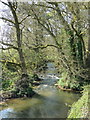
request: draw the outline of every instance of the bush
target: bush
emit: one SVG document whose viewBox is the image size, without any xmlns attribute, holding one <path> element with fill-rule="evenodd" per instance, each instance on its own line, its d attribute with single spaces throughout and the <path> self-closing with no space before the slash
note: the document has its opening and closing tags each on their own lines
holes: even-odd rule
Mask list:
<svg viewBox="0 0 90 120">
<path fill-rule="evenodd" d="M 80 83 L 82 82 L 78 81 L 78 79 L 72 76 L 71 79 L 69 76 L 67 72 L 66 73 L 64 72 L 63 74 L 62 72 L 62 77 L 59 79 L 58 84 L 59 85 L 64 88 L 66 88 L 74 90 L 79 90 L 79 91 L 83 90 L 82 86 L 84 85 Z"/>
<path fill-rule="evenodd" d="M 17 72 L 12 72 L 6 69 L 4 69 L 6 70 L 2 72 L 2 82 L 1 80 L 2 84 L 2 90 L 5 90 L 12 89 L 16 80 L 19 79 L 19 75 L 18 77 Z"/>
</svg>

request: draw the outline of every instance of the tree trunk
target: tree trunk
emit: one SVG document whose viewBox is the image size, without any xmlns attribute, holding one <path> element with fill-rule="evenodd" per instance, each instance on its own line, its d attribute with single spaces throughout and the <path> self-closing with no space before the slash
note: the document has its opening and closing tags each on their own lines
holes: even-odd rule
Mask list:
<svg viewBox="0 0 90 120">
<path fill-rule="evenodd" d="M 21 78 L 18 80 L 17 80 L 15 84 L 16 84 L 16 95 L 19 97 L 28 96 L 29 97 L 33 95 L 34 93 L 32 90 L 32 89 L 29 85 L 30 82 L 27 72 L 25 61 L 22 48 L 22 40 L 21 36 L 22 38 L 22 33 L 21 32 L 19 23 L 17 15 L 15 10 L 11 2 L 8 2 L 9 6 L 9 7 L 11 10 L 15 23 L 14 25 L 15 25 L 16 30 L 17 44 L 18 48 L 18 52 L 21 64 L 21 68 L 22 72 Z"/>
<path fill-rule="evenodd" d="M 17 40 L 18 52 L 21 64 L 22 75 L 23 74 L 27 74 L 27 71 L 25 61 L 23 54 L 22 48 L 22 44 L 21 33 L 19 23 L 18 18 L 16 14 L 16 12 L 13 7 L 11 2 L 7 2 L 9 3 L 9 6 L 11 10 L 15 23 L 16 32 Z"/>
</svg>

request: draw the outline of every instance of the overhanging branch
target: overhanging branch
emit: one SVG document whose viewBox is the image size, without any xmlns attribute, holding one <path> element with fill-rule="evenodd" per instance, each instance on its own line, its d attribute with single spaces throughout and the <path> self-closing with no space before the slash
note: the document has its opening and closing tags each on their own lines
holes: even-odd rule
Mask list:
<svg viewBox="0 0 90 120">
<path fill-rule="evenodd" d="M 26 43 L 25 43 L 28 48 L 32 50 L 40 49 L 44 49 L 48 47 L 54 47 L 58 49 L 59 49 L 59 46 L 51 44 L 46 45 L 42 46 L 38 46 L 36 47 L 30 46 Z"/>
<path fill-rule="evenodd" d="M 34 10 L 32 9 L 33 12 L 35 16 L 35 18 L 41 26 L 43 26 L 46 30 L 47 31 L 48 31 L 50 35 L 54 38 L 56 38 L 56 37 L 46 26 L 42 23 L 41 22 Z"/>
<path fill-rule="evenodd" d="M 1 63 L 8 63 L 21 67 L 21 64 L 15 63 L 10 61 L 4 60 L 0 60 Z"/>
<path fill-rule="evenodd" d="M 39 46 L 32 49 L 39 49 L 37 48 L 43 49 L 48 47 L 52 47 L 59 48 L 58 46 L 54 45 L 47 45 L 43 46 Z"/>
<path fill-rule="evenodd" d="M 8 47 L 6 48 L 3 47 L 1 48 L 0 49 L 5 50 L 14 49 L 16 48 L 10 47 Z"/>
</svg>

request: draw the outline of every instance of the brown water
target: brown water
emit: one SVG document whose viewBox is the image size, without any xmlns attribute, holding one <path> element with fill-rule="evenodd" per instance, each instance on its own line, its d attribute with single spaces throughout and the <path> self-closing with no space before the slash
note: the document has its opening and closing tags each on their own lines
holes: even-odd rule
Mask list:
<svg viewBox="0 0 90 120">
<path fill-rule="evenodd" d="M 46 74 L 45 73 L 45 78 L 41 85 L 37 88 L 35 90 L 37 93 L 37 95 L 35 95 L 31 98 L 25 98 L 13 99 L 9 100 L 6 102 L 7 106 L 2 107 L 2 111 L 1 109 L 0 114 L 1 118 L 66 118 L 68 114 L 68 110 L 71 108 L 67 106 L 69 106 L 76 101 L 81 96 L 78 94 L 69 92 L 65 92 L 57 89 L 52 85 L 58 80 L 54 77 L 53 78 L 53 74 L 55 74 L 55 70 L 50 66 Z M 51 65 L 52 67 L 53 66 L 52 64 Z"/>
</svg>

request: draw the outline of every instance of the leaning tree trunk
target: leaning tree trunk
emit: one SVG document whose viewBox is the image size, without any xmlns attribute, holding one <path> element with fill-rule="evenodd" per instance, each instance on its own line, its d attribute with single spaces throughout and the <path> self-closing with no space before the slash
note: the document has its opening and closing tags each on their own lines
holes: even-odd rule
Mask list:
<svg viewBox="0 0 90 120">
<path fill-rule="evenodd" d="M 22 34 L 21 33 L 20 26 L 16 12 L 16 11 L 13 6 L 11 2 L 8 2 L 10 10 L 11 10 L 15 23 L 14 26 L 15 24 L 16 32 L 17 44 L 18 48 L 18 52 L 20 60 L 21 65 L 21 69 L 22 73 L 20 80 L 17 80 L 16 84 L 16 88 L 17 92 L 20 96 L 24 96 L 26 94 L 28 96 L 30 96 L 32 94 L 32 90 L 33 89 L 29 88 L 29 82 L 30 84 L 29 78 L 27 72 L 25 61 L 22 48 L 22 40 L 21 36 Z"/>
<path fill-rule="evenodd" d="M 23 74 L 27 74 L 27 72 L 24 58 L 22 48 L 22 44 L 21 33 L 19 23 L 18 18 L 16 14 L 16 12 L 13 7 L 11 2 L 7 2 L 9 3 L 9 6 L 11 10 L 15 23 L 16 33 L 17 40 L 18 52 L 21 64 L 21 69 Z"/>
</svg>

